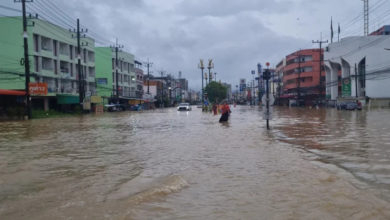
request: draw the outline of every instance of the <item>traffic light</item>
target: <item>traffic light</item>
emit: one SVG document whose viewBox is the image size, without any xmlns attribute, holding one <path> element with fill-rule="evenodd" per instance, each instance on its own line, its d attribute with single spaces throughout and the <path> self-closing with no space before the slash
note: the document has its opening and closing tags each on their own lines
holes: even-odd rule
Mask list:
<svg viewBox="0 0 390 220">
<path fill-rule="evenodd" d="M 268 69 L 264 71 L 263 78 L 265 80 L 269 80 L 271 78 L 271 74 L 269 70 Z"/>
</svg>

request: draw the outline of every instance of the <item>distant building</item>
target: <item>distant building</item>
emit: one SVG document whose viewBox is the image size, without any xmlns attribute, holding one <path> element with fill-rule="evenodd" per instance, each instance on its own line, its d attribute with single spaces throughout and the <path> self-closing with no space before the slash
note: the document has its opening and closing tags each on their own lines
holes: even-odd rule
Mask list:
<svg viewBox="0 0 390 220">
<path fill-rule="evenodd" d="M 116 67 L 116 55 L 112 48 L 108 47 L 95 47 L 96 55 L 96 78 L 98 94 L 103 97 L 105 101 L 113 102 L 117 102 L 116 98 L 117 90 L 118 90 L 119 99 L 119 103 L 129 103 L 129 100 L 137 99 L 136 92 L 136 86 L 137 86 L 135 70 L 134 55 L 130 53 L 122 51 L 118 51 L 118 64 Z M 118 89 L 117 88 L 117 78 L 118 80 Z M 116 70 L 118 70 L 118 75 L 116 74 Z"/>
<path fill-rule="evenodd" d="M 231 84 L 225 83 L 223 83 L 221 84 L 227 88 L 226 95 L 226 99 L 230 101 L 231 99 L 232 101 L 232 88 Z"/>
<path fill-rule="evenodd" d="M 390 106 L 390 51 L 385 49 L 390 46 L 390 36 L 386 35 L 372 35 L 370 36 L 347 37 L 338 42 L 330 44 L 325 50 L 326 90 L 327 99 L 331 102 L 335 102 L 345 99 L 358 99 L 364 104 L 367 100 L 373 105 L 381 105 Z"/>
<path fill-rule="evenodd" d="M 320 68 L 324 68 L 323 67 L 323 63 L 321 63 L 321 67 L 319 61 L 323 54 L 323 50 L 315 49 L 307 49 L 296 51 L 286 56 L 286 63 L 283 69 L 283 77 L 282 81 L 283 85 L 283 97 L 288 99 L 298 104 L 303 105 L 310 105 L 314 102 L 321 98 L 321 95 L 325 93 L 324 89 L 320 86 L 320 82 L 324 83 L 325 79 L 325 71 L 321 71 L 321 78 L 320 75 Z"/>
<path fill-rule="evenodd" d="M 369 34 L 370 36 L 379 35 L 390 35 L 390 25 L 387 25 L 383 26 L 377 30 Z"/>
<path fill-rule="evenodd" d="M 142 63 L 136 60 L 135 61 L 135 65 L 136 83 L 136 98 L 141 99 L 142 99 L 144 91 L 143 89 L 144 79 L 144 73 L 142 67 Z"/>
<path fill-rule="evenodd" d="M 286 97 L 284 97 L 283 88 L 283 83 L 284 69 L 286 65 L 286 60 L 284 57 L 276 66 L 275 73 L 275 77 L 277 80 L 276 90 L 275 97 L 277 102 L 279 102 L 276 104 L 288 104 L 288 102 L 282 103 L 283 100 L 287 100 L 288 96 Z"/>
</svg>

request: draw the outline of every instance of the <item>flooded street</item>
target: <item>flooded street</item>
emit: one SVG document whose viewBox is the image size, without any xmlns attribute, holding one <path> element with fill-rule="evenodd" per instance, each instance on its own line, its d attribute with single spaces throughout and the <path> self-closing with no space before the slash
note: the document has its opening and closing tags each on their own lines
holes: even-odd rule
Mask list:
<svg viewBox="0 0 390 220">
<path fill-rule="evenodd" d="M 312 219 L 390 219 L 390 120 L 390 109 L 353 112 L 330 109 L 313 110 L 296 108 L 274 108 L 274 118 L 271 122 L 271 130 L 267 132 L 260 109 L 247 106 L 236 106 L 227 124 L 218 123 L 219 118 L 194 107 L 192 112 L 177 112 L 175 108 L 141 112 L 106 113 L 102 116 L 90 116 L 61 118 L 14 122 L 4 122 L 0 124 L 0 219 Z"/>
</svg>

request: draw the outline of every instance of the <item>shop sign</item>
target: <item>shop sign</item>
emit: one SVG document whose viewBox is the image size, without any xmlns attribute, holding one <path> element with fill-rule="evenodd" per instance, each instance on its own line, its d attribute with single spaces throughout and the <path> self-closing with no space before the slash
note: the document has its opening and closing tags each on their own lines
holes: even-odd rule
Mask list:
<svg viewBox="0 0 390 220">
<path fill-rule="evenodd" d="M 42 83 L 32 82 L 34 83 L 29 83 L 29 94 L 32 95 L 47 95 L 48 92 L 48 88 L 47 83 Z"/>
</svg>

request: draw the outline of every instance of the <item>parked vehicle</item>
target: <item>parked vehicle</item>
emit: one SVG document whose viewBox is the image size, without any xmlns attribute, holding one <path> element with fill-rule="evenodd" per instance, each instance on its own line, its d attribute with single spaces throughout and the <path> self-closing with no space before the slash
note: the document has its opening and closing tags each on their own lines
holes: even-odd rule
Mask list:
<svg viewBox="0 0 390 220">
<path fill-rule="evenodd" d="M 336 106 L 338 110 L 362 110 L 362 106 L 360 102 L 350 101 L 347 101 L 345 102 L 336 103 L 338 104 Z"/>
<path fill-rule="evenodd" d="M 336 107 L 337 107 L 338 110 L 345 110 L 347 106 L 347 102 L 341 102 L 337 103 Z"/>
<path fill-rule="evenodd" d="M 122 111 L 126 110 L 126 106 L 125 106 L 121 104 L 108 104 L 104 106 L 106 110 L 107 111 L 111 112 L 118 111 Z"/>
<path fill-rule="evenodd" d="M 357 105 L 356 102 L 349 102 L 346 104 L 346 108 L 344 109 L 349 110 L 356 110 L 357 109 Z"/>
<path fill-rule="evenodd" d="M 178 107 L 177 106 L 177 111 L 191 111 L 192 109 L 189 103 L 180 103 Z"/>
</svg>

